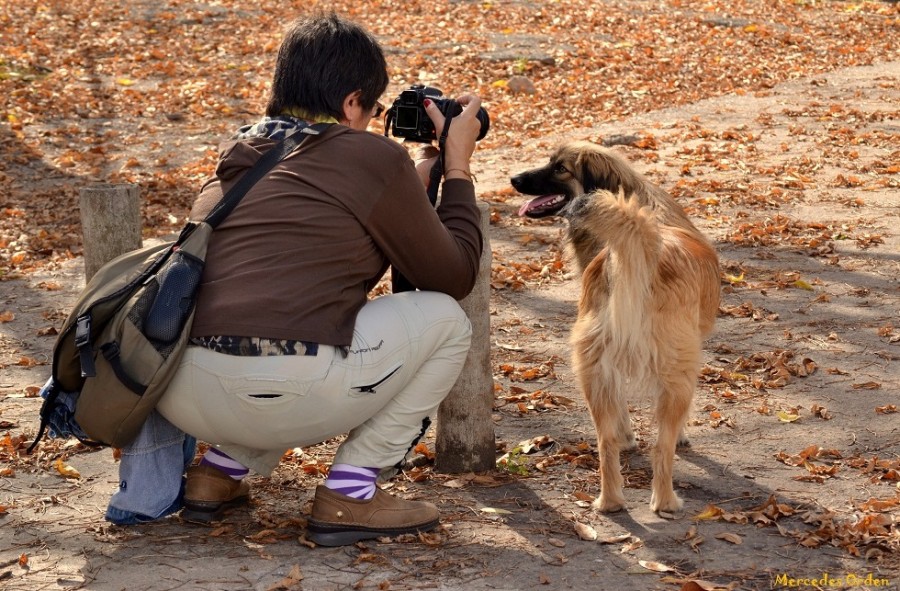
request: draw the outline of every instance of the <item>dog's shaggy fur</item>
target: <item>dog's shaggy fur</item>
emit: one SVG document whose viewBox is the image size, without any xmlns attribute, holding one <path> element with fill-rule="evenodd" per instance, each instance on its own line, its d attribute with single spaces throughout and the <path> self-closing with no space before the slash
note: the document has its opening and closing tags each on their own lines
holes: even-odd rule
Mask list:
<svg viewBox="0 0 900 591">
<path fill-rule="evenodd" d="M 593 507 L 604 512 L 619 511 L 625 504 L 619 456 L 620 449 L 636 445 L 628 414 L 628 400 L 644 396 L 655 398 L 659 432 L 654 452 L 651 509 L 657 512 L 675 512 L 683 506 L 672 485 L 672 467 L 677 443 L 687 444 L 683 434 L 700 367 L 702 342 L 712 330 L 718 309 L 720 280 L 717 256 L 710 242 L 695 228 L 681 208 L 668 194 L 634 170 L 625 159 L 613 151 L 588 142 L 570 142 L 557 149 L 546 166 L 524 172 L 510 179 L 520 193 L 540 196 L 521 207 L 520 215 L 539 217 L 559 214 L 568 219 L 568 243 L 583 273 L 578 316 L 572 332 L 573 366 L 597 430 L 602 492 Z"/>
</svg>

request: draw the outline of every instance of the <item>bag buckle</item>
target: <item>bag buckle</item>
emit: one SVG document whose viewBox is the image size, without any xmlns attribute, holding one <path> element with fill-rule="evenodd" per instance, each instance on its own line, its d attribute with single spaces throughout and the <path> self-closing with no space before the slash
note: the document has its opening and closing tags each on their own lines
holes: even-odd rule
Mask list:
<svg viewBox="0 0 900 591">
<path fill-rule="evenodd" d="M 96 377 L 96 369 L 93 358 L 93 349 L 91 345 L 91 316 L 89 313 L 78 317 L 76 320 L 75 341 L 75 345 L 78 350 L 81 370 L 80 374 L 82 378 L 92 377 Z"/>
</svg>

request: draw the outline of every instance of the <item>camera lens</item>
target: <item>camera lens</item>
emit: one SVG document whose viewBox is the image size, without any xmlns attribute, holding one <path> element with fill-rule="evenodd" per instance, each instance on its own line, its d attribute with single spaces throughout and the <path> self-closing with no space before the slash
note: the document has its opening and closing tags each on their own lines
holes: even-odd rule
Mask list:
<svg viewBox="0 0 900 591">
<path fill-rule="evenodd" d="M 481 129 L 479 135 L 476 139 L 477 142 L 484 138 L 487 134 L 489 130 L 490 126 L 490 118 L 485 108 L 481 107 L 477 113 L 477 117 L 481 123 Z"/>
</svg>

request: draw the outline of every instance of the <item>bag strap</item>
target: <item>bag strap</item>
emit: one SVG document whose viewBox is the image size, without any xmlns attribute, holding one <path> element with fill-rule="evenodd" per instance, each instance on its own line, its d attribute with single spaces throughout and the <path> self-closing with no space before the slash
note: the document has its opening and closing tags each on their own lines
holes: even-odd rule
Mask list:
<svg viewBox="0 0 900 591">
<path fill-rule="evenodd" d="M 300 146 L 308 137 L 319 135 L 325 131 L 331 124 L 327 123 L 317 123 L 305 127 L 281 140 L 278 144 L 263 155 L 250 170 L 245 173 L 240 179 L 221 199 L 203 221 L 215 228 L 228 216 L 239 203 L 248 191 L 276 165 Z"/>
</svg>

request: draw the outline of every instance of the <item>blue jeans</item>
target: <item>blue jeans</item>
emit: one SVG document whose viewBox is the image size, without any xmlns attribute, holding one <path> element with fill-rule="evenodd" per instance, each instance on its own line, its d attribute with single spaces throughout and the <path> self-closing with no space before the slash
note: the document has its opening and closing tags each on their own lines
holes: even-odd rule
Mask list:
<svg viewBox="0 0 900 591">
<path fill-rule="evenodd" d="M 119 487 L 110 500 L 105 517 L 107 521 L 120 525 L 129 525 L 156 520 L 178 511 L 182 507 L 185 469 L 193 462 L 196 446 L 196 438 L 187 435 L 154 410 L 148 417 L 136 439 L 123 449 L 119 469 Z"/>
</svg>

